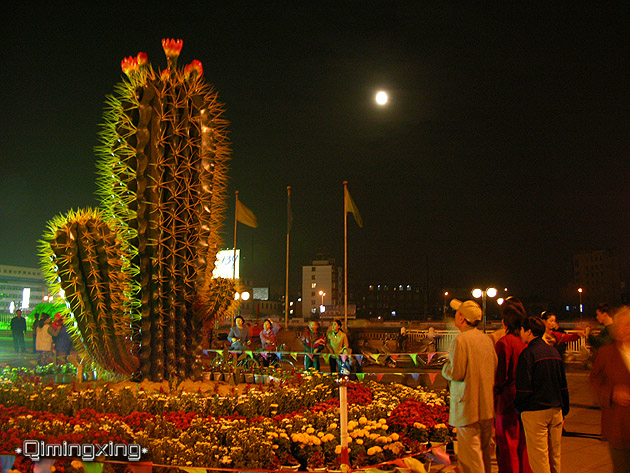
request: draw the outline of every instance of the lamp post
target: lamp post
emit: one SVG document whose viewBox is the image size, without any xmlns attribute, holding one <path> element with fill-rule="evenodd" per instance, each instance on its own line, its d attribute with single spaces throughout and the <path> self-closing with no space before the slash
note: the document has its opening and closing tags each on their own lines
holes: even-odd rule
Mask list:
<svg viewBox="0 0 630 473">
<path fill-rule="evenodd" d="M 251 294 L 247 291 L 243 291 L 241 292 L 235 292 L 234 297 L 236 301 L 242 300 L 240 301 L 245 301 L 249 300 Z M 240 303 L 239 306 L 237 310 L 237 316 L 239 316 L 241 312 L 240 309 Z M 234 324 L 234 317 L 232 320 L 232 327 Z"/>
<path fill-rule="evenodd" d="M 323 291 L 321 290 L 320 289 L 319 294 L 321 297 L 320 314 L 324 312 L 325 311 L 324 300 L 324 296 L 327 294 Z"/>
<path fill-rule="evenodd" d="M 450 292 L 446 291 L 445 290 L 444 295 L 443 313 L 445 315 L 446 315 L 447 307 L 447 298 Z"/>
<path fill-rule="evenodd" d="M 487 297 L 495 298 L 497 294 L 497 289 L 493 287 L 490 287 L 484 290 L 477 288 L 472 291 L 473 298 L 482 298 L 482 315 L 484 323 L 484 334 L 486 331 L 487 326 L 486 307 L 486 301 Z"/>
<path fill-rule="evenodd" d="M 581 324 L 582 322 L 583 314 L 582 295 L 583 290 L 580 286 L 580 288 L 578 288 L 579 298 L 579 303 L 580 319 Z"/>
</svg>

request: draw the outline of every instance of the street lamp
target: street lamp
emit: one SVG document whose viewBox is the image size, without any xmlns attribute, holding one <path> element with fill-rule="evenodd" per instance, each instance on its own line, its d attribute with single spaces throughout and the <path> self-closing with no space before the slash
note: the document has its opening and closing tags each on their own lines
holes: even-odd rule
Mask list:
<svg viewBox="0 0 630 473">
<path fill-rule="evenodd" d="M 582 294 L 583 290 L 580 286 L 580 288 L 578 288 L 579 298 L 579 305 L 580 317 L 580 321 L 582 324 L 583 311 L 582 298 Z"/>
<path fill-rule="evenodd" d="M 486 315 L 486 300 L 488 296 L 492 298 L 496 297 L 498 290 L 494 287 L 490 287 L 484 290 L 477 288 L 472 291 L 473 298 L 482 298 L 482 315 L 484 323 L 484 334 L 486 331 L 487 324 Z"/>
<path fill-rule="evenodd" d="M 447 298 L 450 292 L 446 291 L 444 293 L 444 300 L 443 311 L 444 315 L 446 315 L 447 307 Z"/>
<path fill-rule="evenodd" d="M 322 298 L 320 308 L 320 314 L 323 314 L 325 311 L 324 300 L 324 296 L 327 294 L 323 291 L 321 290 L 320 289 L 319 294 L 321 297 Z"/>
</svg>

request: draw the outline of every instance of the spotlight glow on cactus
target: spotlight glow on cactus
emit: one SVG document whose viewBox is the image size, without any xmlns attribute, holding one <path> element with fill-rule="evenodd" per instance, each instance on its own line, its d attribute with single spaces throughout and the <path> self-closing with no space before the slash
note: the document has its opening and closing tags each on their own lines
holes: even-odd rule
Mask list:
<svg viewBox="0 0 630 473">
<path fill-rule="evenodd" d="M 182 40 L 163 39 L 168 68 L 156 75 L 144 53 L 123 59 L 120 65 L 129 78 L 116 86 L 114 95 L 108 97 L 100 139 L 97 185 L 102 208 L 72 211 L 51 221 L 41 243 L 42 266 L 48 280 L 56 289 L 65 291 L 67 324 L 77 346 L 82 346 L 84 355 L 103 370 L 147 380 L 201 378 L 202 323 L 218 317 L 229 317 L 236 306 L 233 300 L 235 281 L 212 277 L 226 205 L 227 167 L 229 148 L 223 107 L 217 99 L 217 94 L 202 78 L 203 68 L 198 60 L 190 65 L 188 77 L 175 65 L 183 44 Z"/>
</svg>

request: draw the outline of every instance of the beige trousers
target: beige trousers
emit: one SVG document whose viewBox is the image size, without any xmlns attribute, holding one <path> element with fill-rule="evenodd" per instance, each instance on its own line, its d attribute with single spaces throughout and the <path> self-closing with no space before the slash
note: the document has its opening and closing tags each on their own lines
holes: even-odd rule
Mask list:
<svg viewBox="0 0 630 473">
<path fill-rule="evenodd" d="M 552 408 L 548 409 L 535 411 L 525 411 L 521 413 L 521 420 L 525 433 L 529 462 L 533 473 L 561 473 L 561 449 L 563 418 L 561 408 Z"/>
<path fill-rule="evenodd" d="M 458 450 L 457 454 L 459 469 L 462 473 L 491 473 L 491 462 L 493 427 L 493 419 L 487 419 L 462 427 L 456 427 L 457 430 Z"/>
</svg>

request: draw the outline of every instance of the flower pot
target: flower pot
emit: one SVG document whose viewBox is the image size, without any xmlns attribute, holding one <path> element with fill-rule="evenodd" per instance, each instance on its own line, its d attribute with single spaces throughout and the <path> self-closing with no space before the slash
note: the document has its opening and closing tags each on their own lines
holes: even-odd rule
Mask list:
<svg viewBox="0 0 630 473">
<path fill-rule="evenodd" d="M 245 383 L 249 384 L 253 384 L 256 382 L 255 379 L 255 375 L 252 373 L 246 373 L 245 376 Z"/>
<path fill-rule="evenodd" d="M 213 375 L 213 373 L 211 372 L 204 372 L 202 375 L 203 382 L 208 382 L 212 381 Z"/>
<path fill-rule="evenodd" d="M 67 373 L 63 373 L 65 374 L 57 374 L 55 377 L 54 382 L 58 384 L 67 384 L 72 383 L 76 379 L 74 375 Z"/>
<path fill-rule="evenodd" d="M 12 468 L 15 461 L 15 455 L 0 455 L 1 465 L 1 469 L 2 473 L 8 473 L 8 471 Z"/>
<path fill-rule="evenodd" d="M 263 383 L 263 375 L 261 374 L 254 374 L 254 381 L 256 384 L 260 384 Z"/>
<path fill-rule="evenodd" d="M 298 471 L 300 466 L 299 464 L 295 465 L 286 465 L 280 466 L 280 471 Z"/>
<path fill-rule="evenodd" d="M 97 375 L 95 371 L 86 371 L 88 372 L 83 372 L 83 381 L 92 381 L 97 380 Z"/>
<path fill-rule="evenodd" d="M 229 384 L 234 385 L 236 384 L 235 377 L 235 373 L 225 374 L 225 379 Z"/>
</svg>

